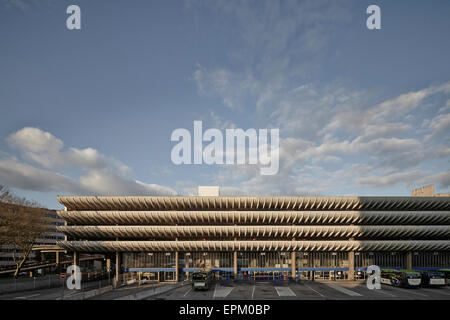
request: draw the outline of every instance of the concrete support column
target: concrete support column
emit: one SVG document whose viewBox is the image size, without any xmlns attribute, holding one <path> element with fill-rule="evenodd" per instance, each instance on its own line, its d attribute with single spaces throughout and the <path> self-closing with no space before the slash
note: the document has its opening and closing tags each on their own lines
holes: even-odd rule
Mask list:
<svg viewBox="0 0 450 320">
<path fill-rule="evenodd" d="M 292 251 L 294 252 L 291 252 L 291 273 L 292 279 L 296 280 L 296 252 Z"/>
<path fill-rule="evenodd" d="M 75 266 L 79 266 L 79 253 L 75 251 L 73 253 L 73 265 Z"/>
<path fill-rule="evenodd" d="M 115 264 L 116 262 L 115 273 L 115 284 L 117 287 L 117 285 L 119 281 L 120 265 L 120 260 L 119 253 L 120 252 L 116 251 L 116 259 Z"/>
<path fill-rule="evenodd" d="M 116 251 L 115 272 L 115 286 L 116 288 L 119 282 L 120 264 L 120 262 L 119 251 Z M 115 240 L 118 241 L 118 237 L 117 236 Z M 116 226 L 118 226 L 117 223 Z"/>
<path fill-rule="evenodd" d="M 412 251 L 411 253 L 410 251 L 406 253 L 406 269 L 411 269 L 413 268 L 412 259 Z"/>
<path fill-rule="evenodd" d="M 111 275 L 111 260 L 109 257 L 106 261 L 106 269 L 108 273 L 108 284 L 111 284 L 111 279 L 110 281 Z"/>
<path fill-rule="evenodd" d="M 354 251 L 350 251 L 349 253 L 348 251 L 348 266 L 349 264 L 348 279 L 351 280 L 355 280 L 355 267 L 354 269 L 355 261 L 355 253 Z"/>
<path fill-rule="evenodd" d="M 79 258 L 80 260 L 79 253 L 75 251 L 73 253 L 73 263 L 74 267 L 73 271 L 75 276 L 76 274 L 75 279 L 78 275 L 78 277 L 81 277 L 81 271 L 80 274 L 77 274 L 76 271 L 75 272 L 77 266 L 80 267 L 80 263 Z"/>
<path fill-rule="evenodd" d="M 233 254 L 233 271 L 235 279 L 236 279 L 237 275 L 237 251 L 234 251 Z"/>
<path fill-rule="evenodd" d="M 189 262 L 190 256 L 187 256 L 185 252 L 185 267 L 186 269 L 189 268 Z M 187 279 L 189 279 L 189 271 L 186 271 L 185 274 Z"/>
<path fill-rule="evenodd" d="M 177 250 L 175 253 L 175 282 L 178 282 L 179 276 L 178 265 L 178 261 L 179 259 L 178 254 L 179 254 Z M 178 241 L 178 238 L 175 238 L 175 241 Z M 178 226 L 178 224 L 175 224 L 175 226 Z"/>
<path fill-rule="evenodd" d="M 237 272 L 238 274 L 237 267 L 237 251 L 234 251 L 233 254 L 233 270 L 234 280 L 238 279 L 237 278 Z M 234 237 L 234 240 L 236 244 L 237 238 L 238 237 Z M 235 229 L 237 226 L 237 224 L 234 224 Z"/>
<path fill-rule="evenodd" d="M 179 251 L 175 252 L 175 281 L 178 282 L 179 274 L 178 268 L 178 264 L 179 258 L 178 259 L 179 253 L 177 252 Z"/>
<path fill-rule="evenodd" d="M 59 253 L 57 250 L 55 253 L 55 262 L 56 264 L 55 269 L 57 273 L 61 273 L 61 268 L 59 258 Z"/>
</svg>

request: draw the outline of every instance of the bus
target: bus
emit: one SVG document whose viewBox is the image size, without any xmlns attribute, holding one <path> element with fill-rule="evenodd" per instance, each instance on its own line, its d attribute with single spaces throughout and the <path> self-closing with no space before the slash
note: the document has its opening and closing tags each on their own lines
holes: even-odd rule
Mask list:
<svg viewBox="0 0 450 320">
<path fill-rule="evenodd" d="M 212 271 L 197 271 L 192 274 L 192 287 L 193 289 L 208 290 L 210 287 L 213 281 L 214 276 Z"/>
<path fill-rule="evenodd" d="M 445 275 L 446 284 L 449 285 L 450 285 L 450 269 L 440 269 L 439 271 L 444 273 Z"/>
<path fill-rule="evenodd" d="M 445 286 L 446 284 L 446 277 L 444 272 L 438 271 L 421 271 L 422 279 L 422 285 L 427 286 Z"/>
<path fill-rule="evenodd" d="M 419 287 L 421 283 L 421 273 L 411 270 L 405 270 L 385 269 L 381 269 L 381 283 L 384 284 L 400 287 Z"/>
</svg>

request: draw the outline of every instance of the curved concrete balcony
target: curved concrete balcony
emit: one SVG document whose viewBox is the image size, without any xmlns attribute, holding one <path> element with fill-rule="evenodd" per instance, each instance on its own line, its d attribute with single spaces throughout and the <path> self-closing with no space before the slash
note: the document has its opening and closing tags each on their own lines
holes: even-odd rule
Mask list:
<svg viewBox="0 0 450 320">
<path fill-rule="evenodd" d="M 186 197 L 158 197 L 142 196 L 138 197 L 132 196 L 109 197 L 103 196 L 58 196 L 57 200 L 69 210 L 399 210 L 450 210 L 450 197 L 198 197 L 194 196 Z"/>
<path fill-rule="evenodd" d="M 124 224 L 128 225 L 177 224 L 259 224 L 264 225 L 273 224 L 277 225 L 296 224 L 319 225 L 330 224 L 357 225 L 361 224 L 374 225 L 378 224 L 439 225 L 450 224 L 450 211 L 57 211 L 58 215 L 70 224 L 79 225 L 107 225 Z"/>
<path fill-rule="evenodd" d="M 153 238 L 162 239 L 172 239 L 179 238 L 183 239 L 192 238 L 220 239 L 221 238 L 270 238 L 274 239 L 305 238 L 350 239 L 348 238 L 379 239 L 387 239 L 391 238 L 400 239 L 450 239 L 450 226 L 409 226 L 400 225 L 396 226 L 71 226 L 57 227 L 58 231 L 62 232 L 69 236 L 76 238 L 89 239 L 115 239 L 116 237 L 124 239 L 149 239 Z"/>
<path fill-rule="evenodd" d="M 328 251 L 332 252 L 341 251 L 445 251 L 450 250 L 450 240 L 418 240 L 380 241 L 376 240 L 360 241 L 276 241 L 63 241 L 56 243 L 69 251 L 94 252 L 115 252 L 113 251 L 128 252 L 165 251 L 264 251 Z"/>
</svg>

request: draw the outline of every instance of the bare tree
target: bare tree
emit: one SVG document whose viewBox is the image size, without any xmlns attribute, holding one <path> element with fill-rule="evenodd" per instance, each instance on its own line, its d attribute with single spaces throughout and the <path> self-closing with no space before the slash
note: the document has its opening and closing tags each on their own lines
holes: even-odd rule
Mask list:
<svg viewBox="0 0 450 320">
<path fill-rule="evenodd" d="M 11 193 L 8 189 L 1 185 L 0 186 L 0 202 L 7 203 L 9 203 L 11 201 L 12 197 Z"/>
<path fill-rule="evenodd" d="M 9 211 L 9 210 L 5 208 L 6 204 L 10 204 L 13 199 L 11 192 L 5 187 L 0 185 L 0 210 L 1 208 L 0 215 L 0 245 L 6 245 L 11 243 L 11 239 L 9 237 L 9 230 L 12 223 L 12 216 Z"/>
<path fill-rule="evenodd" d="M 3 203 L 16 204 L 24 206 L 34 207 L 36 208 L 41 207 L 40 204 L 35 201 L 32 201 L 28 200 L 24 197 L 18 197 L 13 194 L 7 187 L 0 185 L 0 203 Z"/>
<path fill-rule="evenodd" d="M 9 245 L 13 247 L 13 260 L 16 265 L 15 278 L 19 274 L 20 270 L 31 252 L 33 247 L 38 239 L 47 231 L 48 225 L 48 220 L 47 216 L 50 210 L 39 207 L 37 203 L 29 201 L 24 198 L 20 198 L 13 195 L 9 190 L 4 187 L 0 186 L 0 245 Z"/>
</svg>

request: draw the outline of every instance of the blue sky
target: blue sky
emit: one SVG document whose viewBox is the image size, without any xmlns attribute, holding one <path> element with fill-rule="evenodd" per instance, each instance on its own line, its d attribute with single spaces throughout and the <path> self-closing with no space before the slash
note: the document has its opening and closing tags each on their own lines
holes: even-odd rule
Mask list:
<svg viewBox="0 0 450 320">
<path fill-rule="evenodd" d="M 281 0 L 235 1 L 231 0 L 109 1 L 52 1 L 0 0 L 0 181 L 19 195 L 34 199 L 51 208 L 61 208 L 54 197 L 58 194 L 141 195 L 194 195 L 198 185 L 221 185 L 222 195 L 408 195 L 411 189 L 433 182 L 441 193 L 450 191 L 450 40 L 450 1 L 317 1 Z M 280 172 L 273 176 L 262 176 L 256 165 L 173 165 L 170 159 L 172 131 L 178 128 L 193 130 L 194 120 L 202 120 L 205 128 L 280 128 Z M 381 6 L 382 30 L 367 30 L 365 10 L 371 3 Z M 66 29 L 66 7 L 75 3 L 81 7 L 81 30 Z"/>
</svg>

